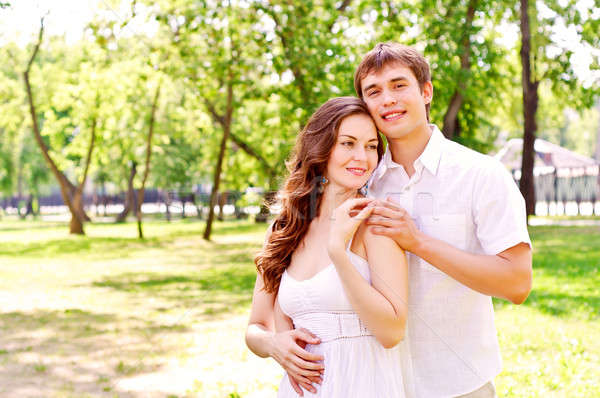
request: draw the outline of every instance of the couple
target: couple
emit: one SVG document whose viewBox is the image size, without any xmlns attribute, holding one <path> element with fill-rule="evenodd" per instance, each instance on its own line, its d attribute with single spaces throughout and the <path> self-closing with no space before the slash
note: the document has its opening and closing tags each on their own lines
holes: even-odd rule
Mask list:
<svg viewBox="0 0 600 398">
<path fill-rule="evenodd" d="M 434 92 L 426 59 L 412 48 L 393 43 L 380 43 L 364 56 L 354 75 L 357 98 L 346 97 L 330 99 L 314 113 L 298 137 L 288 179 L 280 193 L 283 207 L 268 232 L 263 249 L 255 260 L 258 272 L 246 340 L 248 347 L 260 357 L 272 356 L 287 372 L 280 385 L 279 397 L 314 396 L 331 398 L 362 397 L 496 397 L 493 379 L 500 371 L 501 363 L 490 295 L 521 304 L 531 289 L 531 245 L 527 231 L 524 201 L 509 173 L 498 161 L 445 139 L 437 127 L 429 123 L 429 106 Z M 388 144 L 385 152 L 378 130 L 385 135 Z M 368 181 L 368 198 L 362 195 Z"/>
</svg>

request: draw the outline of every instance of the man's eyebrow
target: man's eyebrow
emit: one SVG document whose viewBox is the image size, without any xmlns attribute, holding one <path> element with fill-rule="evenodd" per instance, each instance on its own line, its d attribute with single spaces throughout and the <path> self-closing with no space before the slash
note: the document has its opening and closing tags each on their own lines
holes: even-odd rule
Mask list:
<svg viewBox="0 0 600 398">
<path fill-rule="evenodd" d="M 402 76 L 395 77 L 391 79 L 390 78 L 390 82 L 393 82 L 404 81 L 408 80 L 408 78 L 404 76 L 400 75 Z"/>
<path fill-rule="evenodd" d="M 409 80 L 408 77 L 402 76 L 402 75 L 390 79 L 388 82 L 394 83 L 400 81 L 405 81 Z M 375 83 L 369 85 L 363 89 L 363 92 L 366 92 L 372 88 L 373 88 L 379 85 Z"/>
<path fill-rule="evenodd" d="M 374 83 L 372 84 L 371 84 L 363 89 L 363 92 L 366 92 L 372 88 L 377 86 L 378 85 Z"/>
</svg>

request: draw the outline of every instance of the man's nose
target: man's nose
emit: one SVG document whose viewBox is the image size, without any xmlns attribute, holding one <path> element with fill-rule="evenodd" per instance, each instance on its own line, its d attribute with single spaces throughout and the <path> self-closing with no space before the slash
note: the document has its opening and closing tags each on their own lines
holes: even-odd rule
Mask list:
<svg viewBox="0 0 600 398">
<path fill-rule="evenodd" d="M 397 101 L 393 95 L 388 90 L 384 90 L 383 94 L 384 106 L 389 106 L 394 105 L 398 102 Z"/>
</svg>

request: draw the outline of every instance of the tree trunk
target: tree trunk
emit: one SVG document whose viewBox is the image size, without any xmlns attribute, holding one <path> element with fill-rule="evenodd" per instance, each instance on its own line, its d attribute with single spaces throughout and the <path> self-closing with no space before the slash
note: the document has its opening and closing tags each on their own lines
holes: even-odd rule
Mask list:
<svg viewBox="0 0 600 398">
<path fill-rule="evenodd" d="M 182 204 L 181 211 L 181 218 L 184 219 L 186 218 L 185 208 L 187 201 L 187 195 L 184 194 L 180 195 L 180 196 Z M 181 194 L 181 191 L 180 192 Z"/>
<path fill-rule="evenodd" d="M 522 68 L 523 105 L 524 127 L 521 175 L 519 187 L 525 199 L 527 216 L 535 214 L 535 191 L 533 170 L 534 166 L 534 150 L 535 136 L 537 128 L 536 121 L 536 115 L 538 104 L 538 92 L 537 92 L 539 81 L 536 80 L 532 81 L 531 64 L 531 39 L 529 17 L 529 0 L 520 0 L 521 13 L 520 20 L 520 25 L 522 37 L 522 46 L 520 52 Z"/>
<path fill-rule="evenodd" d="M 471 30 L 473 26 L 473 21 L 478 0 L 470 0 L 468 6 L 464 28 L 462 42 L 461 57 L 460 55 L 461 67 L 458 79 L 458 83 L 452 96 L 443 119 L 443 124 L 442 131 L 449 140 L 459 135 L 459 130 L 458 115 L 464 100 L 463 94 L 466 89 L 466 83 L 470 69 L 471 35 Z"/>
<path fill-rule="evenodd" d="M 171 221 L 170 204 L 170 198 L 168 190 L 164 190 L 163 193 L 163 198 L 166 208 L 166 218 L 169 223 Z"/>
<path fill-rule="evenodd" d="M 41 45 L 44 31 L 44 18 L 42 18 L 38 39 L 31 56 L 28 62 L 27 67 L 23 74 L 25 83 L 33 131 L 36 141 L 42 152 L 42 154 L 53 174 L 58 181 L 63 201 L 71 213 L 70 233 L 75 234 L 84 234 L 82 221 L 80 212 L 78 211 L 79 207 L 74 205 L 71 199 L 71 194 L 75 188 L 74 186 L 58 168 L 54 160 L 50 157 L 49 150 L 42 137 L 39 128 L 39 124 L 37 118 L 37 113 L 34 102 L 29 77 L 29 73 Z M 89 153 L 91 155 L 92 144 Z"/>
<path fill-rule="evenodd" d="M 70 224 L 71 233 L 80 234 L 84 234 L 83 225 L 83 220 L 80 215 L 81 214 L 76 213 L 72 213 Z M 80 208 L 83 197 L 82 193 L 78 191 L 73 196 L 73 204 L 75 208 Z"/>
<path fill-rule="evenodd" d="M 195 192 L 192 192 L 190 198 L 197 212 L 197 217 L 198 219 L 202 219 L 202 208 L 198 203 Z"/>
<path fill-rule="evenodd" d="M 596 138 L 596 142 L 595 159 L 598 165 L 597 183 L 596 188 L 596 193 L 595 197 L 600 199 L 600 97 L 597 102 L 597 109 L 599 117 L 598 125 L 597 129 Z M 595 202 L 594 205 L 593 203 L 595 210 Z"/>
<path fill-rule="evenodd" d="M 135 191 L 133 185 L 133 181 L 137 172 L 137 162 L 132 160 L 131 164 L 131 168 L 130 175 L 128 181 L 128 188 L 125 199 L 124 208 L 122 212 L 117 216 L 116 222 L 121 223 L 125 221 L 127 216 L 133 207 L 135 209 Z"/>
<path fill-rule="evenodd" d="M 92 200 L 94 205 L 95 211 L 95 216 L 98 217 L 100 216 L 99 206 L 100 200 L 100 198 L 98 194 L 98 190 L 96 185 L 94 183 L 94 189 L 93 198 Z"/>
<path fill-rule="evenodd" d="M 20 219 L 23 220 L 26 218 L 27 212 L 23 213 L 22 207 L 23 201 L 23 167 L 22 162 L 19 162 L 19 167 L 17 175 L 17 212 L 19 216 Z"/>
<path fill-rule="evenodd" d="M 136 213 L 138 229 L 138 235 L 139 239 L 143 239 L 142 220 L 142 210 L 141 210 L 144 199 L 145 186 L 150 170 L 150 164 L 152 149 L 152 142 L 154 130 L 155 118 L 161 86 L 159 82 L 156 90 L 152 104 L 149 125 L 149 132 L 147 137 L 146 148 L 145 168 L 140 189 L 138 191 Z"/>
<path fill-rule="evenodd" d="M 84 205 L 85 207 L 85 202 L 83 197 L 82 195 L 82 199 L 79 204 L 77 208 L 77 211 L 82 221 L 87 222 L 91 221 L 91 219 L 85 211 Z"/>
<path fill-rule="evenodd" d="M 600 163 L 600 98 L 598 98 L 597 105 L 597 107 L 596 107 L 599 117 L 596 135 L 595 159 L 597 163 Z M 599 174 L 598 173 L 600 179 L 600 172 Z"/>
<path fill-rule="evenodd" d="M 26 205 L 26 209 L 25 216 L 30 215 L 34 216 L 33 201 L 33 196 L 34 195 L 30 194 L 27 199 Z"/>
<path fill-rule="evenodd" d="M 221 192 L 218 197 L 219 211 L 218 220 L 220 221 L 224 221 L 224 206 L 226 205 L 227 201 L 227 192 Z"/>
<path fill-rule="evenodd" d="M 209 102 L 207 105 L 212 115 L 221 125 L 223 129 L 223 136 L 220 145 L 219 154 L 213 178 L 213 186 L 211 192 L 209 203 L 209 212 L 205 229 L 203 236 L 204 240 L 210 240 L 210 237 L 212 229 L 212 224 L 214 220 L 214 210 L 217 200 L 217 194 L 219 190 L 223 160 L 224 160 L 226 145 L 231 132 L 231 125 L 233 110 L 233 77 L 230 72 L 229 79 L 227 83 L 227 102 L 226 117 L 220 117 L 216 112 L 215 108 Z"/>
<path fill-rule="evenodd" d="M 219 154 L 213 177 L 213 186 L 211 192 L 209 203 L 209 210 L 206 227 L 203 236 L 204 240 L 210 240 L 210 237 L 215 214 L 214 208 L 217 203 L 217 199 L 218 191 L 220 183 L 220 179 L 227 140 L 229 133 L 229 126 L 226 127 L 228 128 L 224 128 L 222 140 L 221 141 Z"/>
</svg>

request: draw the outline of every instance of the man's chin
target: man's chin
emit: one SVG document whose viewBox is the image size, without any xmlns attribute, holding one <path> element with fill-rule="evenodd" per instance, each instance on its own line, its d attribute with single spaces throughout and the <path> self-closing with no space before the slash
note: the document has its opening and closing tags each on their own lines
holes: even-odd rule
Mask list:
<svg viewBox="0 0 600 398">
<path fill-rule="evenodd" d="M 407 135 L 409 135 L 410 131 L 405 129 L 391 129 L 387 131 L 380 129 L 381 133 L 388 139 L 401 139 L 406 138 Z"/>
</svg>

